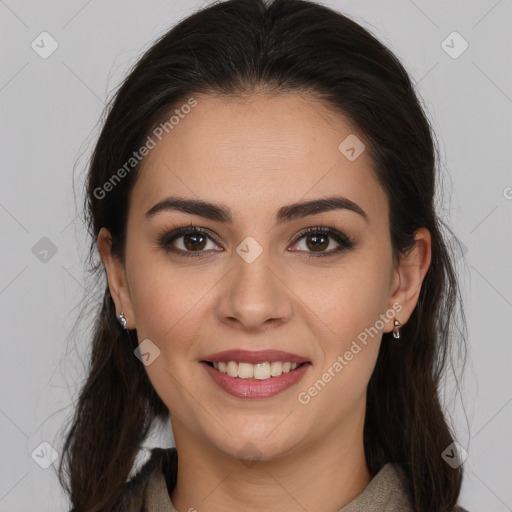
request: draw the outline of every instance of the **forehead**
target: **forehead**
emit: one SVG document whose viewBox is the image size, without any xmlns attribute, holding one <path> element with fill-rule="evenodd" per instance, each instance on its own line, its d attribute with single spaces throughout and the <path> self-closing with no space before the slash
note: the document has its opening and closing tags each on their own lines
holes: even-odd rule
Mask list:
<svg viewBox="0 0 512 512">
<path fill-rule="evenodd" d="M 156 145 L 143 160 L 138 178 L 132 191 L 131 212 L 140 217 L 157 202 L 168 195 L 181 196 L 228 204 L 238 217 L 259 215 L 275 210 L 281 205 L 336 194 L 342 195 L 361 205 L 371 217 L 373 210 L 381 215 L 387 200 L 374 175 L 373 163 L 364 147 L 364 139 L 345 118 L 311 96 L 296 94 L 255 94 L 241 98 L 195 95 L 197 104 L 174 118 L 175 123 L 158 137 L 152 135 Z"/>
</svg>

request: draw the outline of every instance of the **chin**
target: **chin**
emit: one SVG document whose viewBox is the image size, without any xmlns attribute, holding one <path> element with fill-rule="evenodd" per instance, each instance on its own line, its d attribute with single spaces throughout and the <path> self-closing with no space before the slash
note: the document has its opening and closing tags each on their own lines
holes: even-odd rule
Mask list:
<svg viewBox="0 0 512 512">
<path fill-rule="evenodd" d="M 211 442 L 221 451 L 227 456 L 241 460 L 249 465 L 259 462 L 276 460 L 283 457 L 295 448 L 296 443 L 293 443 L 289 437 L 289 432 L 286 432 L 286 439 L 282 439 L 275 435 L 269 435 L 265 432 L 260 432 L 260 435 L 239 435 L 235 437 L 224 437 L 223 442 L 219 443 Z"/>
</svg>

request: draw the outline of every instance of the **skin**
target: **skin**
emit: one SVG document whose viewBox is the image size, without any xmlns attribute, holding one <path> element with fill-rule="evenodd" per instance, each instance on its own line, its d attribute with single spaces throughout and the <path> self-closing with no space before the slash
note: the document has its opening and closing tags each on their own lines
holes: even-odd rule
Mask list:
<svg viewBox="0 0 512 512">
<path fill-rule="evenodd" d="M 393 318 L 307 405 L 301 404 L 296 397 L 315 383 L 360 334 L 396 303 L 402 307 L 395 317 L 404 325 L 416 306 L 422 282 L 431 260 L 430 232 L 422 228 L 415 233 L 416 245 L 397 265 L 393 264 L 389 228 L 387 196 L 375 178 L 367 151 L 351 162 L 337 147 L 351 133 L 365 140 L 342 116 L 333 113 L 311 96 L 257 94 L 241 99 L 195 95 L 198 104 L 148 155 L 130 197 L 125 265 L 111 254 L 109 232 L 103 227 L 97 239 L 117 313 L 124 311 L 130 329 L 137 329 L 139 343 L 149 338 L 162 352 L 146 369 L 153 386 L 171 412 L 171 422 L 179 457 L 177 485 L 170 498 L 179 511 L 197 510 L 211 512 L 228 510 L 336 512 L 360 494 L 372 479 L 364 458 L 363 433 L 367 384 L 375 366 L 382 334 L 393 330 Z M 297 353 L 313 363 L 301 382 L 268 399 L 238 399 L 217 387 L 199 362 L 212 352 L 241 348 L 253 350 L 272 348 Z M 274 226 L 275 211 L 286 204 L 331 196 L 333 191 L 357 203 L 368 214 L 368 222 L 354 211 L 334 209 Z M 144 213 L 169 194 L 221 203 L 233 211 L 232 225 L 177 211 L 164 211 L 147 220 Z M 200 257 L 185 257 L 166 252 L 158 243 L 159 234 L 192 223 L 215 234 L 222 243 L 206 238 Z M 321 249 L 315 249 L 310 236 L 297 240 L 304 228 L 328 226 L 350 237 L 357 246 L 323 258 L 313 254 L 330 251 L 339 245 L 332 237 Z M 264 249 L 260 256 L 249 265 L 235 249 L 249 235 Z M 244 446 L 249 442 L 257 448 L 257 462 L 243 460 Z M 193 245 L 182 236 L 172 242 L 177 249 L 193 251 Z"/>
</svg>

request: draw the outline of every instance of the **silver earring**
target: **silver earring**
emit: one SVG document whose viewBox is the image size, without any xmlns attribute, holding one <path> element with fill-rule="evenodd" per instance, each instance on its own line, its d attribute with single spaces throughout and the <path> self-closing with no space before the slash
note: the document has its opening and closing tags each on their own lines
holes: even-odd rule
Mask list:
<svg viewBox="0 0 512 512">
<path fill-rule="evenodd" d="M 395 318 L 394 322 L 393 337 L 397 339 L 399 339 L 401 334 L 400 331 L 401 323 L 397 320 Z"/>
<path fill-rule="evenodd" d="M 119 322 L 126 331 L 127 321 L 125 317 L 123 312 L 121 312 L 117 317 L 117 318 Z"/>
</svg>

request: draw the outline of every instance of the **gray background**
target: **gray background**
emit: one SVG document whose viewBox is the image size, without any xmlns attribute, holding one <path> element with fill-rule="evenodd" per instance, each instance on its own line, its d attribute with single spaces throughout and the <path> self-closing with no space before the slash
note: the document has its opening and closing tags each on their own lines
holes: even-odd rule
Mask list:
<svg viewBox="0 0 512 512">
<path fill-rule="evenodd" d="M 35 460 L 48 459 L 50 452 L 45 441 L 59 451 L 64 425 L 72 411 L 71 405 L 83 377 L 91 314 L 72 331 L 89 285 L 83 265 L 88 243 L 78 214 L 85 166 L 96 137 L 103 105 L 136 58 L 172 25 L 206 3 L 193 0 L 163 1 L 46 1 L 0 0 L 1 31 L 2 35 L 0 85 L 2 177 L 0 193 L 0 221 L 2 244 L 0 267 L 0 310 L 2 330 L 2 356 L 0 360 L 0 511 L 68 510 L 52 465 L 44 470 Z M 512 201 L 511 144 L 512 98 L 512 0 L 451 1 L 427 0 L 359 1 L 332 0 L 323 2 L 348 15 L 368 29 L 396 53 L 410 73 L 440 141 L 444 191 L 442 215 L 451 224 L 463 248 L 459 264 L 469 330 L 469 357 L 461 397 L 453 394 L 453 381 L 446 380 L 446 404 L 456 424 L 458 443 L 468 451 L 461 503 L 471 511 L 502 512 L 512 510 L 510 426 L 512 422 L 511 356 L 512 276 L 510 269 Z M 58 42 L 58 49 L 45 60 L 30 46 L 44 30 Z M 172 445 L 170 435 L 156 431 L 147 445 Z M 450 36 L 456 30 L 470 46 L 455 59 L 444 50 L 459 53 L 463 41 Z M 94 290 L 87 299 L 90 304 L 97 296 Z"/>
</svg>

